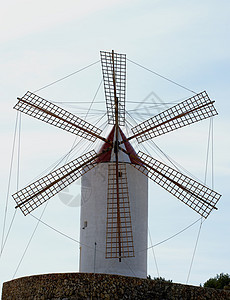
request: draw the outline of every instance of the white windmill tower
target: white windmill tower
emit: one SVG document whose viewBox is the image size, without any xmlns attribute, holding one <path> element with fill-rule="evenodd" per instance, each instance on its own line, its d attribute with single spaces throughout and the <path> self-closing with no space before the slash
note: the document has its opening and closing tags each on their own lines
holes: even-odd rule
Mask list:
<svg viewBox="0 0 230 300">
<path fill-rule="evenodd" d="M 148 212 L 148 178 L 130 165 L 139 163 L 125 153 L 113 148 L 100 157 L 96 159 L 97 166 L 82 176 L 82 187 L 86 186 L 90 181 L 91 193 L 87 197 L 87 201 L 84 202 L 84 187 L 82 191 L 83 202 L 81 208 L 81 223 L 80 240 L 82 244 L 80 249 L 80 272 L 90 272 L 115 274 L 145 278 L 147 275 L 147 246 Z M 119 143 L 126 139 L 120 128 L 118 130 L 118 136 L 116 136 L 116 130 L 115 125 L 107 138 L 107 140 L 114 142 L 117 137 Z M 135 155 L 137 155 L 129 142 L 124 142 L 124 149 Z M 111 145 L 105 142 L 102 147 L 99 153 L 106 150 Z"/>
<path fill-rule="evenodd" d="M 77 179 L 82 176 L 82 187 L 86 181 L 91 181 L 92 191 L 88 200 L 81 208 L 81 225 L 80 240 L 81 244 L 80 261 L 80 272 L 90 272 L 116 274 L 146 278 L 147 272 L 147 234 L 148 212 L 148 177 L 154 181 L 206 219 L 211 211 L 216 208 L 216 204 L 221 196 L 213 190 L 140 151 L 136 153 L 129 141 L 135 138 L 140 143 L 158 136 L 217 114 L 213 103 L 205 91 L 198 94 L 147 120 L 132 128 L 132 135 L 126 138 L 121 128 L 125 124 L 126 55 L 112 52 L 101 52 L 101 57 L 108 121 L 113 127 L 107 138 L 101 136 L 101 130 L 67 111 L 28 91 L 18 102 L 14 108 L 36 118 L 94 142 L 96 139 L 100 139 L 103 143 L 98 154 L 93 150 L 84 154 L 19 191 L 12 196 L 25 216 Z"/>
</svg>

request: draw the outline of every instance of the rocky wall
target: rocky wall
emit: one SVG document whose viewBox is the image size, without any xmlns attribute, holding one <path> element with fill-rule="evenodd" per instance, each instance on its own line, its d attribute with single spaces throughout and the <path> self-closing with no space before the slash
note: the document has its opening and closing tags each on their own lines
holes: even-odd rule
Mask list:
<svg viewBox="0 0 230 300">
<path fill-rule="evenodd" d="M 124 276 L 103 274 L 79 273 L 59 273 L 55 274 L 47 274 L 24 277 L 3 283 L 2 300 L 24 300 L 28 299 L 39 300 L 49 299 L 56 300 L 91 299 L 139 299 L 143 300 L 148 299 L 161 300 L 168 299 L 172 300 L 176 299 L 185 300 L 198 300 L 217 299 L 219 300 L 230 299 L 230 291 L 212 289 L 173 283 L 158 280 L 142 279 Z"/>
</svg>

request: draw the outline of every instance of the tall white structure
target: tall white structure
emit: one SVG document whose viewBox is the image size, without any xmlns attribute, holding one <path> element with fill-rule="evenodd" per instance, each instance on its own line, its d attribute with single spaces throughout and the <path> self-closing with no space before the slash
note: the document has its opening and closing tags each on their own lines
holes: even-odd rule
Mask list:
<svg viewBox="0 0 230 300">
<path fill-rule="evenodd" d="M 121 213 L 120 224 L 120 229 L 117 222 L 117 201 L 116 194 L 109 198 L 109 182 L 112 177 L 111 170 L 115 164 L 115 155 L 113 150 L 105 154 L 102 158 L 97 160 L 98 165 L 82 176 L 82 197 L 81 210 L 80 233 L 80 240 L 81 244 L 80 251 L 80 272 L 116 274 L 144 278 L 147 276 L 147 239 L 148 217 L 148 178 L 132 166 L 130 159 L 125 153 L 119 152 L 119 178 L 124 180 L 122 184 L 119 180 L 120 188 L 120 209 Z M 120 245 L 123 256 L 127 256 L 119 259 L 119 229 L 121 236 L 121 240 Z M 110 214 L 110 205 L 114 205 L 114 215 Z M 107 232 L 112 229 L 114 238 L 111 242 L 111 234 Z M 107 140 L 112 140 L 114 128 L 109 136 Z M 122 214 L 122 203 L 124 198 L 126 202 Z M 134 151 L 128 141 L 125 146 Z M 102 146 L 101 151 L 110 145 L 106 143 Z M 109 222 L 114 222 L 113 227 L 109 228 Z M 111 256 L 111 247 L 115 247 Z M 125 197 L 122 197 L 122 189 Z"/>
<path fill-rule="evenodd" d="M 82 177 L 81 231 L 80 272 L 120 274 L 145 278 L 147 274 L 147 233 L 148 211 L 148 178 L 155 182 L 206 219 L 213 209 L 217 209 L 216 205 L 221 195 L 204 185 L 159 161 L 140 150 L 137 154 L 129 142 L 134 139 L 141 143 L 204 119 L 215 116 L 217 112 L 206 91 L 199 93 L 131 128 L 131 134 L 126 138 L 120 127 L 126 126 L 125 108 L 126 86 L 126 55 L 113 52 L 101 51 L 101 60 L 108 122 L 113 127 L 107 139 L 101 135 L 102 130 L 75 115 L 35 94 L 28 91 L 22 98 L 18 98 L 18 102 L 14 108 L 21 112 L 92 142 L 100 140 L 104 143 L 98 153 L 92 150 L 78 157 L 34 182 L 12 195 L 16 203 L 16 208 L 20 208 L 23 214 L 27 215 L 77 179 Z"/>
</svg>

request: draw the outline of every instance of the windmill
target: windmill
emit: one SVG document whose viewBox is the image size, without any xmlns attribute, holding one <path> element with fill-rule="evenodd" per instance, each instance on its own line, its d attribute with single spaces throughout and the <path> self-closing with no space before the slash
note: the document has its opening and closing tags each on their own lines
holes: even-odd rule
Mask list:
<svg viewBox="0 0 230 300">
<path fill-rule="evenodd" d="M 141 277 L 145 278 L 147 274 L 147 229 L 148 207 L 148 177 L 206 219 L 216 205 L 221 195 L 204 185 L 192 179 L 141 151 L 137 153 L 129 142 L 134 139 L 141 143 L 180 128 L 216 115 L 216 109 L 205 90 L 174 106 L 131 128 L 132 134 L 127 138 L 121 129 L 125 124 L 126 62 L 126 55 L 113 52 L 100 51 L 108 121 L 108 124 L 112 125 L 112 130 L 106 138 L 101 135 L 102 130 L 84 120 L 52 103 L 28 91 L 22 98 L 18 98 L 18 102 L 14 108 L 19 111 L 76 135 L 93 142 L 101 139 L 102 145 L 98 152 L 91 150 L 17 192 L 12 195 L 18 207 L 25 216 L 76 180 L 82 176 L 82 185 L 89 180 L 93 183 L 89 202 L 81 206 L 81 224 L 80 241 L 82 245 L 80 255 L 80 272 L 91 272 L 117 274 Z"/>
</svg>

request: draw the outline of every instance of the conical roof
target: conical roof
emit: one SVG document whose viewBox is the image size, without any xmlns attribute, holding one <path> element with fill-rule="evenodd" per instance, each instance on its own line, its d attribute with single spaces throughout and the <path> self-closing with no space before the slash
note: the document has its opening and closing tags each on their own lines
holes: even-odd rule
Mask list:
<svg viewBox="0 0 230 300">
<path fill-rule="evenodd" d="M 125 134 L 123 132 L 119 126 L 118 139 L 119 142 L 123 141 L 123 143 L 119 146 L 131 154 L 132 156 L 127 155 L 127 154 L 122 151 L 118 151 L 118 156 L 119 162 L 124 162 L 138 164 L 138 163 L 133 156 L 137 156 L 137 155 L 134 149 L 130 143 L 126 138 Z M 108 162 L 115 162 L 115 155 L 113 147 L 112 149 L 98 157 L 96 161 L 97 163 Z M 107 138 L 108 141 L 114 142 L 115 136 L 115 124 L 112 129 Z M 105 142 L 104 143 L 101 147 L 98 153 L 102 153 L 103 152 L 110 147 L 111 147 L 111 143 Z"/>
</svg>

